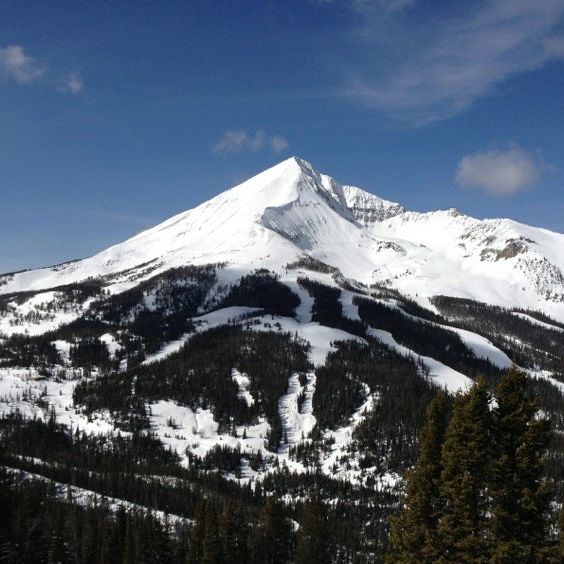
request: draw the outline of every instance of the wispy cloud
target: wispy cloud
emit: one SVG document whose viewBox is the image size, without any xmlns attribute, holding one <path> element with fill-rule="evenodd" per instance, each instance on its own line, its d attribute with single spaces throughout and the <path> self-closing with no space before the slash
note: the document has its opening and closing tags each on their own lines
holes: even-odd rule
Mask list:
<svg viewBox="0 0 564 564">
<path fill-rule="evenodd" d="M 52 88 L 57 90 L 62 93 L 79 94 L 84 88 L 84 82 L 79 72 L 73 71 L 59 79 L 56 73 L 49 72 L 48 66 L 34 57 L 27 53 L 24 47 L 20 45 L 9 45 L 0 49 L 0 79 L 11 81 L 24 85 L 30 85 L 39 82 L 45 83 Z"/>
<path fill-rule="evenodd" d="M 69 93 L 75 95 L 79 93 L 83 90 L 84 86 L 83 80 L 81 76 L 77 71 L 73 71 L 60 83 L 59 87 L 59 91 Z"/>
<path fill-rule="evenodd" d="M 454 3 L 442 18 L 415 19 L 409 24 L 405 14 L 413 2 L 399 0 L 386 2 L 402 13 L 394 17 L 390 10 L 385 11 L 377 7 L 383 3 L 358 0 L 352 4 L 361 20 L 357 36 L 371 64 L 355 69 L 345 90 L 346 94 L 380 110 L 391 114 L 413 125 L 422 125 L 453 116 L 470 107 L 476 100 L 492 94 L 507 80 L 519 74 L 538 69 L 555 57 L 564 57 L 564 38 L 553 36 L 554 30 L 564 16 L 564 2 L 560 0 L 490 0 L 465 4 L 458 12 Z"/>
<path fill-rule="evenodd" d="M 214 146 L 214 152 L 218 154 L 231 154 L 243 152 L 257 152 L 263 149 L 268 149 L 275 153 L 280 153 L 289 147 L 288 143 L 284 136 L 278 134 L 267 136 L 264 131 L 260 130 L 254 133 L 249 133 L 244 130 L 229 130 L 224 133 L 221 138 Z"/>
<path fill-rule="evenodd" d="M 30 84 L 34 82 L 44 75 L 47 68 L 25 52 L 24 48 L 20 45 L 11 45 L 0 49 L 0 73 L 5 79 L 9 79 L 21 84 Z"/>
<path fill-rule="evenodd" d="M 538 156 L 526 151 L 515 144 L 506 149 L 500 150 L 479 151 L 465 156 L 459 162 L 456 173 L 456 181 L 462 187 L 483 189 L 494 196 L 510 196 L 531 186 L 541 178 L 544 166 Z"/>
</svg>

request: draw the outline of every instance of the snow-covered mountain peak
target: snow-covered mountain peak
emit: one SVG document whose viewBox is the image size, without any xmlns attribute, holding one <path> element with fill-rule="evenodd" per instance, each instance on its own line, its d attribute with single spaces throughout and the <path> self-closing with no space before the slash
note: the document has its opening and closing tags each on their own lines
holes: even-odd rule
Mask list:
<svg viewBox="0 0 564 564">
<path fill-rule="evenodd" d="M 319 173 L 308 162 L 293 156 L 264 171 L 192 209 L 181 213 L 139 234 L 92 257 L 55 268 L 49 268 L 20 273 L 0 280 L 0 293 L 48 288 L 81 281 L 87 278 L 112 275 L 149 265 L 152 272 L 182 265 L 221 262 L 249 265 L 262 263 L 266 266 L 292 260 L 304 251 L 320 250 L 341 239 L 344 233 L 350 231 L 356 232 L 360 228 L 347 206 L 342 186 L 329 176 Z M 344 240 L 350 241 L 350 233 Z"/>
<path fill-rule="evenodd" d="M 422 213 L 407 211 L 398 203 L 388 201 L 354 186 L 344 186 L 331 177 L 319 172 L 309 163 L 297 157 L 287 159 L 207 201 L 90 258 L 59 266 L 0 277 L 0 293 L 42 290 L 82 281 L 91 277 L 111 280 L 111 291 L 121 291 L 151 276 L 175 267 L 219 263 L 232 265 L 233 277 L 260 267 L 279 272 L 305 254 L 338 269 L 344 276 L 365 284 L 389 285 L 410 296 L 428 297 L 439 295 L 465 297 L 506 306 L 539 309 L 564 320 L 564 235 L 528 226 L 506 219 L 478 220 L 453 209 Z"/>
</svg>

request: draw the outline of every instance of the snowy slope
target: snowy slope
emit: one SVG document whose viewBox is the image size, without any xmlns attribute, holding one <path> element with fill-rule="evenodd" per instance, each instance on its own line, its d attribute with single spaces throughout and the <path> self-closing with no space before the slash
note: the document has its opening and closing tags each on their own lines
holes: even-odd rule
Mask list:
<svg viewBox="0 0 564 564">
<path fill-rule="evenodd" d="M 544 311 L 560 319 L 564 314 L 564 235 L 529 226 L 507 219 L 478 220 L 467 216 L 454 209 L 425 213 L 403 211 L 401 207 L 364 192 L 359 196 L 360 189 L 346 187 L 345 192 L 351 205 L 365 211 L 372 206 L 378 219 L 366 223 L 367 230 L 376 238 L 394 242 L 398 245 L 396 258 L 383 264 L 374 273 L 374 279 L 388 284 L 409 295 L 427 296 L 446 295 L 467 298 L 508 307 L 527 307 Z M 361 213 L 352 208 L 356 216 Z"/>
<path fill-rule="evenodd" d="M 401 205 L 387 201 L 355 187 L 341 185 L 330 177 L 318 172 L 309 164 L 299 158 L 290 158 L 193 209 L 180 214 L 126 241 L 89 258 L 55 267 L 24 272 L 0 278 L 0 293 L 43 290 L 96 277 L 103 277 L 110 292 L 120 292 L 149 277 L 174 267 L 190 264 L 226 263 L 230 267 L 224 271 L 228 283 L 257 267 L 283 273 L 285 265 L 305 254 L 335 267 L 346 277 L 368 284 L 386 284 L 419 299 L 441 294 L 469 298 L 499 305 L 540 310 L 560 320 L 564 320 L 564 235 L 525 225 L 506 219 L 478 220 L 452 210 L 423 213 L 405 211 Z M 14 304 L 13 315 L 25 314 L 25 305 Z"/>
</svg>

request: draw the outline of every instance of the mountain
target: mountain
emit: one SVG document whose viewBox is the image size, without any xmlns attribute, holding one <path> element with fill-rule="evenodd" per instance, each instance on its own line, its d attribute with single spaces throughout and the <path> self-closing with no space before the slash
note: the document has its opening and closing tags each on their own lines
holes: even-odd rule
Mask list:
<svg viewBox="0 0 564 564">
<path fill-rule="evenodd" d="M 198 206 L 91 257 L 53 267 L 0 275 L 0 464 L 22 479 L 38 477 L 59 491 L 67 486 L 83 504 L 98 495 L 140 511 L 159 511 L 189 526 L 203 500 L 217 499 L 218 509 L 238 498 L 256 518 L 269 495 L 280 500 L 288 517 L 299 515 L 304 498 L 316 491 L 328 505 L 337 544 L 345 555 L 381 555 L 385 548 L 387 519 L 397 506 L 404 473 L 413 463 L 426 406 L 440 387 L 454 394 L 482 375 L 492 387 L 513 363 L 527 373 L 544 413 L 552 417 L 558 430 L 564 429 L 564 235 L 502 219 L 475 220 L 456 210 L 417 213 L 320 173 L 302 159 L 291 158 Z M 564 484 L 563 448 L 551 449 L 550 479 Z"/>
<path fill-rule="evenodd" d="M 42 290 L 95 277 L 113 277 L 112 290 L 119 291 L 167 269 L 190 264 L 226 263 L 244 271 L 262 267 L 279 273 L 284 266 L 305 254 L 335 267 L 345 276 L 366 285 L 384 284 L 412 297 L 430 298 L 435 295 L 449 295 L 510 307 L 537 309 L 560 320 L 564 320 L 564 235 L 505 219 L 479 220 L 466 216 L 454 209 L 427 213 L 408 212 L 399 204 L 387 201 L 355 187 L 343 186 L 329 176 L 319 173 L 306 161 L 293 157 L 200 205 L 90 258 L 54 267 L 0 277 L 0 293 Z"/>
</svg>

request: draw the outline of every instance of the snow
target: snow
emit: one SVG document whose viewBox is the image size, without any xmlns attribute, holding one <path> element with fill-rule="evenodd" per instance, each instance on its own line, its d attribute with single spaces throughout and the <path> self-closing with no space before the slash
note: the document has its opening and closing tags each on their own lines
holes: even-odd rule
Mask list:
<svg viewBox="0 0 564 564">
<path fill-rule="evenodd" d="M 25 416 L 30 418 L 37 417 L 45 420 L 53 408 L 58 422 L 73 429 L 95 434 L 106 434 L 115 431 L 110 414 L 104 411 L 98 412 L 90 416 L 83 414 L 80 410 L 75 408 L 72 397 L 74 388 L 80 379 L 54 378 L 45 378 L 35 369 L 11 368 L 0 368 L 0 416 L 18 410 Z"/>
<path fill-rule="evenodd" d="M 53 485 L 56 491 L 56 497 L 63 502 L 74 503 L 83 506 L 90 506 L 96 504 L 105 503 L 111 512 L 116 513 L 121 507 L 127 511 L 139 511 L 149 514 L 164 523 L 166 521 L 173 524 L 191 524 L 192 520 L 181 516 L 154 509 L 118 498 L 103 495 L 99 493 L 72 485 L 55 481 L 41 475 L 10 467 L 4 466 L 7 471 L 16 476 L 22 481 L 33 480 L 37 480 L 48 483 Z"/>
<path fill-rule="evenodd" d="M 412 358 L 416 361 L 422 362 L 425 367 L 429 369 L 429 376 L 432 382 L 451 393 L 465 390 L 470 387 L 473 383 L 471 379 L 438 361 L 430 357 L 420 355 L 408 348 L 398 343 L 389 332 L 379 329 L 369 328 L 368 333 L 382 342 L 383 344 L 396 351 L 403 356 Z"/>
<path fill-rule="evenodd" d="M 196 332 L 202 332 L 212 328 L 241 321 L 242 319 L 259 310 L 256 308 L 235 306 L 217 310 L 191 319 L 196 327 Z M 171 355 L 181 350 L 194 333 L 186 333 L 178 339 L 167 344 L 156 353 L 147 357 L 142 364 L 147 365 L 162 360 Z"/>
<path fill-rule="evenodd" d="M 264 419 L 260 419 L 255 425 L 241 426 L 237 427 L 237 437 L 224 433 L 218 433 L 219 426 L 210 409 L 192 409 L 169 400 L 161 400 L 147 405 L 150 416 L 151 429 L 163 444 L 170 448 L 180 456 L 187 465 L 186 452 L 188 448 L 195 455 L 203 458 L 214 446 L 220 445 L 232 448 L 240 448 L 242 452 L 256 452 L 265 448 L 265 443 L 270 427 Z"/>
<path fill-rule="evenodd" d="M 517 316 L 528 321 L 533 324 L 552 330 L 560 332 L 564 332 L 563 328 L 558 326 L 541 321 L 531 316 L 524 313 L 520 312 L 513 311 L 512 313 Z"/>
<path fill-rule="evenodd" d="M 450 330 L 458 334 L 461 338 L 464 344 L 473 352 L 476 357 L 486 359 L 494 365 L 502 369 L 509 369 L 512 365 L 512 360 L 502 351 L 493 345 L 488 339 L 470 331 L 462 329 L 454 328 L 448 326 L 440 325 L 442 328 Z"/>
<path fill-rule="evenodd" d="M 548 371 L 544 370 L 536 370 L 524 368 L 519 367 L 519 370 L 525 373 L 530 377 L 534 379 L 542 379 L 547 381 L 551 384 L 564 396 L 564 383 L 552 377 L 552 373 Z"/>
<path fill-rule="evenodd" d="M 301 386 L 298 373 L 293 375 L 289 379 L 287 393 L 280 398 L 279 403 L 279 414 L 282 425 L 283 439 L 280 449 L 281 454 L 289 451 L 289 447 L 306 438 L 313 429 L 316 423 L 316 420 L 313 414 L 312 401 L 315 390 L 316 377 L 314 373 L 310 373 L 306 375 L 307 381 L 305 386 Z M 300 409 L 299 401 L 302 394 L 304 395 L 302 404 Z"/>
<path fill-rule="evenodd" d="M 295 311 L 297 321 L 301 323 L 308 323 L 312 321 L 312 309 L 315 300 L 303 287 L 298 284 L 296 278 L 289 276 L 283 276 L 281 281 L 289 287 L 299 298 L 300 302 Z M 307 275 L 309 278 L 313 278 L 308 271 Z"/>
<path fill-rule="evenodd" d="M 280 331 L 295 334 L 310 344 L 309 359 L 316 367 L 324 364 L 328 354 L 336 350 L 333 343 L 340 341 L 355 340 L 365 342 L 360 338 L 341 330 L 323 326 L 316 322 L 300 323 L 297 319 L 274 315 L 255 315 L 261 310 L 257 308 L 234 306 L 217 310 L 191 319 L 196 324 L 196 332 L 202 332 L 215 327 L 228 324 L 235 324 L 256 331 Z M 142 364 L 147 364 L 161 360 L 181 349 L 194 333 L 184 335 L 179 339 L 167 344 L 158 352 L 146 359 Z"/>
<path fill-rule="evenodd" d="M 285 265 L 307 254 L 337 268 L 348 278 L 367 284 L 388 284 L 419 300 L 440 294 L 472 299 L 513 308 L 538 309 L 559 320 L 564 317 L 564 235 L 503 219 L 478 220 L 452 210 L 423 213 L 406 211 L 398 204 L 385 201 L 356 187 L 343 186 L 329 176 L 319 173 L 308 162 L 292 157 L 203 203 L 92 257 L 56 267 L 21 272 L 1 279 L 0 293 L 41 290 L 94 277 L 113 276 L 106 287 L 112 293 L 124 291 L 149 277 L 177 266 L 225 263 L 239 276 L 258 268 L 266 268 L 282 274 Z M 45 331 L 47 325 L 56 326 L 75 313 L 57 313 L 57 318 L 29 331 Z M 299 320 L 307 320 L 309 304 L 305 301 L 298 313 Z M 11 331 L 5 317 L 0 323 L 0 332 Z M 512 252 L 512 242 L 518 241 L 518 252 Z"/>
<path fill-rule="evenodd" d="M 238 397 L 244 401 L 248 406 L 252 406 L 255 402 L 254 398 L 248 389 L 250 385 L 250 380 L 248 376 L 238 371 L 237 369 L 233 368 L 232 371 L 232 378 L 238 386 Z"/>
<path fill-rule="evenodd" d="M 57 340 L 52 342 L 60 356 L 62 360 L 65 365 L 70 362 L 70 355 L 71 343 L 67 341 L 61 340 Z"/>
<path fill-rule="evenodd" d="M 342 290 L 340 299 L 342 306 L 342 312 L 344 316 L 348 318 L 354 320 L 361 321 L 358 310 L 358 306 L 353 303 L 353 300 L 357 295 L 347 290 Z"/>
<path fill-rule="evenodd" d="M 390 202 L 355 187 L 343 186 L 299 158 L 290 158 L 205 202 L 90 258 L 58 266 L 18 273 L 0 279 L 0 295 L 21 291 L 37 291 L 19 303 L 9 297 L 8 311 L 0 316 L 0 334 L 7 336 L 19 331 L 35 336 L 77 319 L 92 302 L 61 304 L 57 286 L 102 277 L 107 292 L 115 295 L 173 267 L 222 263 L 217 282 L 209 297 L 218 299 L 243 276 L 263 267 L 276 273 L 301 300 L 294 318 L 261 314 L 256 307 L 232 307 L 205 312 L 192 319 L 196 331 L 181 336 L 145 360 L 144 364 L 159 361 L 180 350 L 193 335 L 229 323 L 258 331 L 283 331 L 297 336 L 310 344 L 308 356 L 315 368 L 323 365 L 339 340 L 366 341 L 342 330 L 325 327 L 312 321 L 313 298 L 296 282 L 299 274 L 335 286 L 331 275 L 306 271 L 287 271 L 285 266 L 306 255 L 333 266 L 354 283 L 389 285 L 428 308 L 430 297 L 441 294 L 477 300 L 507 307 L 540 310 L 564 322 L 564 242 L 564 235 L 502 219 L 478 220 L 452 210 L 423 213 L 405 211 L 400 204 Z M 287 444 L 277 454 L 267 453 L 265 445 L 270 426 L 263 418 L 253 425 L 236 427 L 234 435 L 221 433 L 211 410 L 196 409 L 165 400 L 149 404 L 151 428 L 163 443 L 179 453 L 186 464 L 186 450 L 203 457 L 217 444 L 276 457 L 294 471 L 307 471 L 301 464 L 290 459 L 288 446 L 298 444 L 316 424 L 311 402 L 315 389 L 315 376 L 310 373 L 304 386 L 297 375 L 290 377 L 286 393 L 279 400 L 279 411 Z M 56 339 L 55 344 L 68 377 L 43 377 L 34 369 L 0 368 L 0 414 L 19 408 L 25 415 L 45 417 L 52 406 L 60 422 L 95 434 L 115 431 L 109 413 L 101 412 L 86 416 L 73 406 L 72 392 L 83 373 L 73 374 L 68 365 L 71 343 Z M 389 332 L 370 328 L 369 333 L 390 348 L 421 363 L 429 370 L 431 382 L 454 393 L 472 384 L 469 378 L 432 358 L 422 356 L 396 342 Z M 335 463 L 347 455 L 354 430 L 366 413 L 377 407 L 377 395 L 366 389 L 366 401 L 346 425 L 326 435 L 336 441 L 322 461 L 323 471 L 332 474 Z M 487 339 L 469 331 L 437 325 L 458 335 L 473 353 L 504 369 L 511 365 L 510 359 Z M 255 400 L 250 392 L 248 377 L 233 367 L 232 376 L 237 385 L 239 397 L 251 406 Z M 358 321 L 358 309 L 353 302 L 355 292 L 341 290 L 343 316 Z M 110 332 L 99 337 L 114 358 L 121 346 Z M 350 469 L 339 468 L 340 475 L 358 481 L 360 472 L 353 462 Z M 532 377 L 545 378 L 564 393 L 564 386 L 547 373 L 529 371 Z M 247 462 L 243 461 L 242 480 L 259 479 Z M 546 328 L 563 331 L 526 315 L 516 314 Z M 155 294 L 144 297 L 146 307 L 155 308 Z M 521 246 L 517 253 L 510 252 L 512 240 Z"/>
<path fill-rule="evenodd" d="M 364 343 L 363 339 L 339 329 L 331 328 L 323 326 L 316 322 L 305 323 L 303 324 L 292 318 L 273 315 L 267 315 L 254 318 L 249 328 L 256 331 L 268 331 L 277 330 L 296 334 L 310 344 L 309 359 L 315 367 L 324 365 L 328 354 L 337 350 L 333 343 L 340 341 L 344 341 L 353 340 Z"/>
<path fill-rule="evenodd" d="M 121 350 L 122 346 L 118 343 L 113 335 L 109 333 L 101 335 L 99 339 L 103 344 L 105 344 L 111 357 L 113 358 L 117 352 Z"/>
<path fill-rule="evenodd" d="M 324 434 L 324 439 L 335 441 L 331 448 L 329 454 L 323 458 L 321 466 L 326 475 L 335 476 L 355 482 L 359 480 L 361 473 L 353 460 L 351 468 L 347 468 L 339 464 L 340 459 L 348 456 L 348 449 L 353 440 L 353 434 L 357 427 L 374 408 L 376 403 L 377 398 L 377 394 L 372 394 L 368 386 L 364 383 L 365 400 L 363 404 L 359 407 L 351 417 L 348 425 L 340 427 L 336 430 L 327 430 Z"/>
<path fill-rule="evenodd" d="M 481 358 L 487 360 L 496 366 L 502 369 L 509 369 L 512 365 L 512 361 L 506 354 L 495 346 L 490 340 L 471 331 L 441 324 L 417 317 L 406 312 L 393 300 L 385 301 L 386 306 L 396 309 L 401 312 L 404 316 L 416 322 L 427 324 L 449 331 L 456 333 L 477 358 Z M 377 300 L 382 302 L 384 300 Z"/>
<path fill-rule="evenodd" d="M 0 335 L 10 336 L 24 333 L 31 336 L 39 335 L 56 329 L 60 326 L 71 322 L 78 318 L 89 305 L 92 300 L 87 300 L 82 304 L 64 302 L 61 292 L 49 291 L 36 294 L 23 301 L 21 304 L 14 300 L 9 302 L 7 312 L 0 316 Z M 0 283 L 0 294 L 4 291 Z"/>
</svg>

